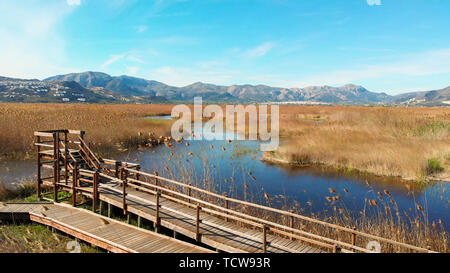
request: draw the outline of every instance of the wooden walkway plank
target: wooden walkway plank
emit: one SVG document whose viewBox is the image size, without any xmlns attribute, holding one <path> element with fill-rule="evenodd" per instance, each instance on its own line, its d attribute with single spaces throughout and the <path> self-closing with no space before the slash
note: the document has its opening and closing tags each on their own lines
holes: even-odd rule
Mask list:
<svg viewBox="0 0 450 273">
<path fill-rule="evenodd" d="M 175 252 L 193 253 L 194 252 L 213 252 L 213 251 L 162 235 L 148 231 L 108 218 L 99 215 L 83 209 L 75 208 L 61 204 L 28 204 L 30 205 L 8 203 L 5 207 L 0 207 L 0 216 L 8 217 L 17 213 L 25 213 L 27 209 L 31 219 L 39 222 L 48 225 L 93 244 L 115 252 L 138 252 L 138 250 L 132 247 L 146 245 L 146 248 L 138 248 L 150 253 L 153 248 L 155 252 L 165 252 L 168 250 Z M 158 247 L 152 248 L 156 242 Z M 48 208 L 43 211 L 42 206 Z M 103 225 L 104 220 L 108 223 Z"/>
</svg>

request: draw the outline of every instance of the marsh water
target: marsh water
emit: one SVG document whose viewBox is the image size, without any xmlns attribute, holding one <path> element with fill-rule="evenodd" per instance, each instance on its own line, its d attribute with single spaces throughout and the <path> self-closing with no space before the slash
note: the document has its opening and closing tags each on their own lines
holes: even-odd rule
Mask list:
<svg viewBox="0 0 450 273">
<path fill-rule="evenodd" d="M 402 216 L 413 219 L 418 216 L 426 218 L 429 222 L 442 220 L 445 229 L 450 230 L 450 183 L 434 182 L 423 184 L 408 182 L 393 178 L 344 173 L 323 168 L 319 166 L 302 167 L 290 165 L 279 165 L 261 161 L 262 155 L 259 142 L 246 140 L 229 142 L 221 140 L 208 141 L 201 138 L 202 132 L 194 131 L 196 138 L 188 140 L 189 146 L 184 142 L 180 144 L 175 143 L 171 149 L 163 145 L 147 149 L 130 151 L 117 155 L 115 159 L 139 163 L 144 171 L 151 172 L 157 171 L 159 175 L 206 188 L 233 197 L 281 208 L 295 208 L 300 212 L 307 215 L 332 215 L 343 211 L 357 217 L 370 216 L 380 213 L 385 213 L 385 207 L 389 207 L 391 214 L 399 211 Z M 0 180 L 17 183 L 35 176 L 36 163 L 32 161 L 0 162 Z M 339 196 L 340 200 L 330 201 L 326 197 Z M 377 200 L 377 206 L 370 205 L 368 200 Z M 424 212 L 417 210 L 417 204 L 424 208 Z M 162 116 L 151 118 L 167 119 L 171 117 Z M 266 193 L 270 199 L 265 198 Z"/>
</svg>

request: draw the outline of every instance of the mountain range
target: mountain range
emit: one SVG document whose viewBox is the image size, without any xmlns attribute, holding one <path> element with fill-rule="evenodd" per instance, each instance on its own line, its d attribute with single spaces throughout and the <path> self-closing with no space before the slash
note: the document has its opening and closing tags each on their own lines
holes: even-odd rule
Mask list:
<svg viewBox="0 0 450 273">
<path fill-rule="evenodd" d="M 154 103 L 193 102 L 194 97 L 201 96 L 205 102 L 230 103 L 261 103 L 265 102 L 282 103 L 291 102 L 308 103 L 345 104 L 351 105 L 356 104 L 367 104 L 371 105 L 384 104 L 409 105 L 450 105 L 450 86 L 440 90 L 407 93 L 395 96 L 391 96 L 385 93 L 372 92 L 359 85 L 349 84 L 340 87 L 322 86 L 314 86 L 302 88 L 282 88 L 263 85 L 239 85 L 223 86 L 198 82 L 182 87 L 175 87 L 156 81 L 127 76 L 112 76 L 99 72 L 85 72 L 54 76 L 43 80 L 25 80 L 0 77 L 0 101 L 47 102 L 75 102 L 108 103 Z"/>
</svg>

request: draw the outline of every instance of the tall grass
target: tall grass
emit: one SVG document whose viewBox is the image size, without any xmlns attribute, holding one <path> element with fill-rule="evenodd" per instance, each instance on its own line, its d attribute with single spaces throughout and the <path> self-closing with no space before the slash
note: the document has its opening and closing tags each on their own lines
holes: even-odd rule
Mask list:
<svg viewBox="0 0 450 273">
<path fill-rule="evenodd" d="M 31 196 L 37 192 L 37 186 L 35 182 L 26 182 L 20 183 L 15 187 L 7 187 L 5 183 L 2 181 L 0 181 L 0 201 L 15 200 L 20 199 L 24 199 Z"/>
<path fill-rule="evenodd" d="M 124 149 L 143 144 L 148 140 L 150 134 L 157 136 L 170 134 L 170 123 L 152 123 L 140 118 L 147 116 L 170 114 L 172 106 L 168 105 L 101 105 L 79 104 L 33 104 L 1 103 L 0 108 L 0 158 L 15 158 L 20 159 L 33 157 L 35 152 L 33 132 L 40 130 L 65 129 L 83 130 L 87 131 L 87 140 L 93 143 L 97 151 L 104 153 L 109 153 L 119 149 Z"/>
<path fill-rule="evenodd" d="M 224 173 L 211 162 L 205 154 L 210 152 L 211 148 L 207 146 L 203 146 L 189 152 L 189 148 L 183 153 L 173 152 L 171 148 L 167 149 L 167 157 L 161 156 L 164 166 L 158 169 L 159 175 L 204 189 L 219 194 L 246 201 L 297 213 L 330 223 L 335 224 L 396 241 L 440 252 L 447 252 L 450 248 L 450 238 L 442 219 L 429 221 L 427 204 L 420 204 L 414 201 L 412 210 L 401 210 L 389 190 L 377 191 L 373 188 L 370 182 L 366 182 L 368 192 L 371 199 L 362 199 L 363 205 L 360 211 L 351 210 L 346 206 L 347 198 L 353 196 L 351 190 L 345 189 L 341 191 L 330 188 L 330 193 L 322 198 L 327 204 L 327 210 L 313 212 L 315 204 L 311 202 L 302 205 L 287 194 L 269 195 L 263 186 L 249 169 L 238 164 L 232 167 L 230 172 Z M 318 235 L 349 243 L 352 241 L 351 234 L 337 231 L 325 226 L 301 220 L 295 220 L 294 227 Z M 230 203 L 232 209 L 263 219 L 290 226 L 289 218 L 263 210 L 247 206 Z M 223 200 L 194 191 L 192 191 L 191 196 L 223 206 Z M 382 252 L 408 252 L 409 250 L 405 248 L 381 242 Z M 185 188 L 160 181 L 160 184 L 173 190 L 186 193 Z M 356 244 L 364 249 L 371 240 L 357 236 Z M 419 186 L 414 183 L 406 183 L 402 186 L 408 190 L 408 195 L 414 196 L 414 186 Z M 228 148 L 232 144 L 223 144 Z M 237 223 L 239 225 L 246 226 L 245 224 Z M 150 178 L 147 182 L 152 182 Z"/>
<path fill-rule="evenodd" d="M 346 168 L 352 168 L 381 175 L 396 176 L 416 180 L 431 174 L 429 160 L 432 159 L 441 163 L 440 168 L 434 168 L 432 174 L 449 178 L 450 132 L 450 108 L 414 108 L 392 107 L 358 107 L 290 106 L 280 107 L 280 127 L 283 144 L 276 153 L 266 154 L 267 158 L 273 157 L 296 163 L 319 163 Z"/>
</svg>

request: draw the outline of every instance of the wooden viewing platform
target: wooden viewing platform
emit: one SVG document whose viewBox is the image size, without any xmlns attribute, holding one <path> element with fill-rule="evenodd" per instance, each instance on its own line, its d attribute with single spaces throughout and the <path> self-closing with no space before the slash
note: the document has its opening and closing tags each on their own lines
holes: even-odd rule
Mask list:
<svg viewBox="0 0 450 273">
<path fill-rule="evenodd" d="M 106 208 L 110 217 L 113 207 L 120 208 L 129 220 L 134 216 L 138 217 L 138 227 L 142 219 L 151 220 L 157 232 L 161 227 L 171 230 L 175 236 L 181 234 L 218 251 L 238 253 L 261 253 L 272 252 L 276 253 L 357 252 L 372 252 L 365 247 L 369 241 L 376 241 L 384 246 L 388 245 L 403 249 L 407 252 L 431 252 L 430 250 L 398 242 L 293 213 L 232 198 L 198 188 L 188 184 L 161 177 L 156 173 L 152 174 L 141 171 L 139 164 L 99 158 L 84 140 L 85 131 L 67 130 L 55 130 L 35 132 L 38 160 L 38 196 L 43 199 L 42 186 L 51 187 L 54 198 L 54 207 L 58 209 L 58 191 L 64 191 L 72 194 L 72 206 L 77 206 L 77 196 L 81 195 L 92 200 L 92 211 L 103 213 Z M 317 234 L 309 230 L 295 228 L 297 223 L 319 226 L 337 233 L 348 235 L 349 241 L 342 241 Z M 46 169 L 53 174 L 48 177 L 42 177 Z M 71 222 L 84 221 L 81 216 Z M 119 232 L 116 236 L 123 236 Z M 89 217 L 93 217 L 91 212 Z"/>
</svg>

